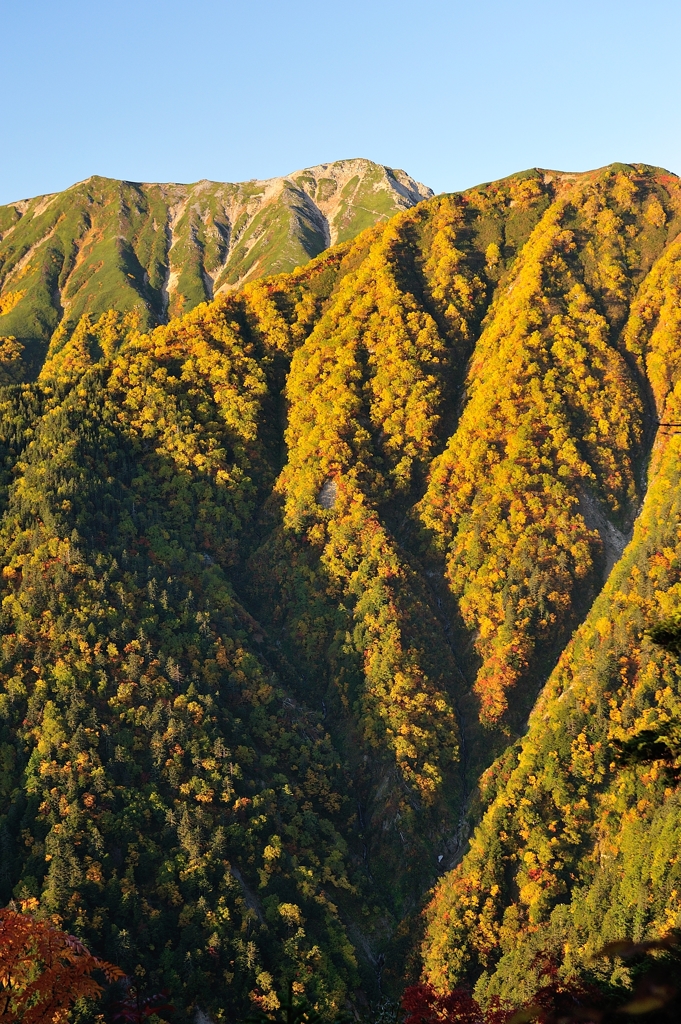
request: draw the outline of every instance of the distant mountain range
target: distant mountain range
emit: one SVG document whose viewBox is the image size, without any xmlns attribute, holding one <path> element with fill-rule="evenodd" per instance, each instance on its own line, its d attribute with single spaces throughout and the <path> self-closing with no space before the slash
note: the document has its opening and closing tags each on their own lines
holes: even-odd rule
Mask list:
<svg viewBox="0 0 681 1024">
<path fill-rule="evenodd" d="M 15 336 L 37 362 L 56 327 L 74 325 L 85 312 L 95 317 L 108 309 L 140 309 L 142 327 L 152 327 L 246 281 L 269 274 L 290 271 L 337 242 L 346 241 L 372 225 L 433 195 L 432 191 L 404 173 L 363 159 L 350 159 L 305 169 L 280 178 L 234 184 L 203 180 L 191 185 L 138 183 L 94 176 L 61 192 L 0 206 L 0 336 Z"/>
</svg>

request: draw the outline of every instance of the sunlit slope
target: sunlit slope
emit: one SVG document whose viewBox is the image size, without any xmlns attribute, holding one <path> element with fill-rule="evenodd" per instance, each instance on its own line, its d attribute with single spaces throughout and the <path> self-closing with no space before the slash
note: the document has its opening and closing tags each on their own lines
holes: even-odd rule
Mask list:
<svg viewBox="0 0 681 1024">
<path fill-rule="evenodd" d="M 678 661 L 658 649 L 645 634 L 646 627 L 678 611 L 681 522 L 678 439 L 673 439 L 660 459 L 631 543 L 573 642 L 568 646 L 532 714 L 527 736 L 483 776 L 480 793 L 489 806 L 461 865 L 441 882 L 428 911 L 428 928 L 423 950 L 426 975 L 437 985 L 447 987 L 483 973 L 478 985 L 482 996 L 529 997 L 537 983 L 538 954 L 567 955 L 566 969 L 589 969 L 589 957 L 611 938 L 664 933 L 680 921 L 678 848 L 681 825 L 677 788 L 679 747 L 680 683 Z M 641 757 L 626 757 L 627 750 L 643 752 Z"/>
<path fill-rule="evenodd" d="M 138 309 L 145 327 L 152 327 L 247 279 L 294 269 L 336 242 L 351 239 L 364 229 L 433 194 L 402 172 L 360 159 L 341 161 L 304 170 L 283 178 L 234 184 L 202 181 L 192 185 L 144 184 L 93 177 L 63 192 L 0 207 L 0 337 L 13 336 L 28 347 L 33 366 L 58 325 L 71 329 L 84 312 L 96 317 L 110 308 L 122 312 Z"/>
<path fill-rule="evenodd" d="M 580 180 L 551 203 L 495 297 L 474 352 L 465 382 L 467 402 L 445 452 L 434 462 L 419 513 L 445 554 L 447 576 L 467 626 L 476 632 L 475 646 L 482 660 L 475 685 L 485 719 L 493 723 L 504 715 L 510 690 L 537 671 L 537 659 L 549 644 L 556 655 L 556 644 L 601 583 L 606 546 L 628 531 L 640 497 L 640 464 L 643 456 L 647 385 L 620 341 L 620 330 L 638 283 L 665 240 L 664 225 L 676 208 L 652 176 L 635 185 L 630 177 L 614 174 Z M 528 179 L 526 204 L 540 191 L 540 183 Z"/>
<path fill-rule="evenodd" d="M 619 799 L 642 830 L 649 812 L 674 843 L 674 786 L 659 769 L 623 767 L 608 745 L 674 710 L 676 669 L 640 636 L 671 599 L 656 596 L 676 583 L 676 440 L 655 441 L 657 420 L 681 422 L 676 402 L 681 182 L 655 168 L 618 166 L 582 175 L 532 170 L 467 192 L 430 199 L 325 250 L 291 273 L 251 281 L 159 327 L 131 284 L 129 306 L 64 315 L 30 368 L 17 340 L 3 342 L 0 367 L 7 386 L 0 391 L 2 420 L 0 840 L 5 844 L 0 898 L 34 894 L 102 955 L 170 990 L 175 1006 L 244 1015 L 251 997 L 270 1007 L 293 969 L 311 998 L 329 1017 L 350 998 L 397 990 L 418 966 L 418 918 L 428 889 L 444 876 L 430 908 L 423 954 L 427 975 L 443 986 L 500 967 L 480 988 L 512 994 L 521 966 L 569 925 L 582 943 L 627 927 L 624 890 L 598 872 L 630 855 Z M 577 918 L 603 885 L 612 918 Z M 472 847 L 454 873 L 445 874 L 465 853 L 471 818 L 484 814 Z M 542 686 L 550 679 L 525 738 L 513 747 Z M 648 911 L 647 927 L 660 928 L 671 898 Z M 632 543 L 619 561 L 644 498 Z"/>
<path fill-rule="evenodd" d="M 629 313 L 617 345 L 648 398 L 653 429 L 660 422 L 646 475 L 647 491 L 631 540 L 584 623 L 562 654 L 531 716 L 527 735 L 482 776 L 480 791 L 487 809 L 461 865 L 442 880 L 428 909 L 428 926 L 423 952 L 426 976 L 441 988 L 479 977 L 478 991 L 485 999 L 496 994 L 514 1001 L 529 997 L 537 986 L 542 960 L 548 954 L 565 963 L 565 971 L 592 969 L 591 956 L 608 940 L 625 936 L 637 938 L 663 933 L 681 921 L 678 851 L 681 826 L 677 791 L 681 678 L 678 661 L 654 644 L 646 633 L 654 624 L 679 615 L 681 548 L 681 504 L 678 425 L 681 421 L 681 393 L 679 384 L 681 251 L 677 240 L 664 252 L 634 293 Z"/>
</svg>

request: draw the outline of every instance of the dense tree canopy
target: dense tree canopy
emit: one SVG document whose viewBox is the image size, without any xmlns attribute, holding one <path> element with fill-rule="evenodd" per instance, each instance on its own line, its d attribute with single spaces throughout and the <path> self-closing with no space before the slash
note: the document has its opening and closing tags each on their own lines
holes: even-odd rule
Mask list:
<svg viewBox="0 0 681 1024">
<path fill-rule="evenodd" d="M 180 1015 L 200 1009 L 218 1020 L 236 1020 L 249 1012 L 282 1013 L 281 992 L 290 992 L 326 1019 L 417 978 L 421 968 L 432 1005 L 462 982 L 474 983 L 477 1009 L 498 997 L 520 1006 L 540 984 L 536 958 L 560 952 L 561 972 L 577 975 L 607 939 L 660 933 L 678 924 L 679 667 L 672 651 L 655 643 L 654 625 L 679 621 L 679 440 L 672 425 L 681 422 L 679 338 L 681 183 L 655 168 L 621 166 L 579 176 L 532 171 L 458 195 L 437 197 L 326 251 L 293 273 L 254 282 L 154 329 L 135 302 L 61 321 L 44 356 L 9 334 L 0 346 L 0 901 L 37 900 L 39 915 L 56 917 L 102 958 L 121 965 L 142 997 L 165 990 Z"/>
</svg>

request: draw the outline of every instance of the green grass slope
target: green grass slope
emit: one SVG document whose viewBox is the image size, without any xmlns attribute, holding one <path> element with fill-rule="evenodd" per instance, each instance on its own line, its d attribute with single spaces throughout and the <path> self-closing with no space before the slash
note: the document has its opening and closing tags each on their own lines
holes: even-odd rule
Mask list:
<svg viewBox="0 0 681 1024">
<path fill-rule="evenodd" d="M 61 193 L 19 202 L 0 209 L 0 337 L 15 337 L 26 350 L 26 364 L 35 371 L 56 328 L 72 329 L 85 312 L 96 318 L 110 308 L 124 313 L 137 308 L 143 328 L 154 326 L 247 279 L 290 270 L 317 255 L 331 243 L 352 238 L 364 228 L 385 219 L 433 194 L 403 173 L 363 160 L 348 160 L 312 168 L 286 178 L 232 185 L 205 181 L 192 185 L 150 185 L 93 177 Z"/>
</svg>

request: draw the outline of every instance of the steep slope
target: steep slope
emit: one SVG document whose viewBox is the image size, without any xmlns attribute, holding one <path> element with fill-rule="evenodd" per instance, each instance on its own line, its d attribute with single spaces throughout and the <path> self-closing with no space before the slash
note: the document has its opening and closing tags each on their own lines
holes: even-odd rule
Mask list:
<svg viewBox="0 0 681 1024">
<path fill-rule="evenodd" d="M 291 975 L 325 1015 L 400 987 L 413 964 L 423 898 L 434 883 L 422 953 L 426 975 L 441 987 L 473 980 L 482 994 L 521 998 L 518 977 L 531 985 L 534 954 L 571 948 L 568 967 L 578 969 L 601 938 L 662 928 L 677 918 L 675 759 L 647 764 L 629 759 L 632 737 L 673 733 L 679 676 L 674 662 L 642 636 L 646 626 L 677 608 L 678 446 L 656 422 L 680 422 L 677 393 L 681 181 L 653 167 L 617 165 L 580 176 L 533 170 L 456 195 L 433 198 L 326 250 L 291 273 L 253 281 L 152 330 L 138 306 L 63 319 L 29 384 L 22 350 L 8 339 L 0 352 L 2 465 L 0 723 L 0 899 L 33 894 L 95 948 L 155 989 L 168 987 L 178 1008 L 238 1020 L 251 998 L 270 1010 Z M 467 853 L 469 827 L 481 820 Z"/>
<path fill-rule="evenodd" d="M 646 632 L 659 621 L 678 614 L 681 525 L 679 506 L 679 439 L 672 425 L 681 422 L 679 379 L 679 277 L 681 249 L 677 240 L 667 249 L 638 288 L 618 344 L 622 356 L 649 387 L 653 406 L 649 413 L 653 430 L 661 420 L 647 473 L 649 486 L 629 544 L 584 623 L 563 653 L 530 717 L 528 734 L 482 777 L 481 794 L 487 809 L 464 860 L 438 887 L 428 912 L 429 924 L 423 951 L 427 977 L 442 988 L 479 976 L 478 991 L 483 999 L 496 994 L 516 1002 L 529 997 L 540 982 L 542 956 L 553 955 L 567 973 L 594 968 L 590 958 L 608 940 L 628 936 L 639 938 L 664 932 L 681 921 L 678 870 L 678 724 L 680 713 L 681 674 L 677 660 L 652 643 Z M 620 428 L 628 420 L 622 415 L 605 417 L 599 429 L 606 437 L 615 419 Z"/>
<path fill-rule="evenodd" d="M 639 224 L 628 194 L 616 176 L 598 182 L 585 181 L 554 201 L 537 226 L 491 308 L 474 353 L 466 380 L 467 402 L 457 428 L 441 457 L 432 466 L 428 489 L 420 507 L 423 521 L 446 551 L 447 576 L 467 626 L 479 631 L 475 644 L 482 661 L 475 685 L 486 721 L 497 722 L 507 709 L 507 692 L 535 670 L 535 649 L 565 636 L 565 618 L 574 623 L 577 588 L 593 596 L 602 567 L 601 541 L 596 528 L 599 520 L 625 532 L 639 498 L 634 470 L 642 455 L 643 401 L 617 340 L 621 304 L 626 309 L 641 263 L 646 223 Z"/>
<path fill-rule="evenodd" d="M 678 858 L 679 826 L 678 772 L 681 677 L 678 662 L 653 644 L 645 631 L 665 617 L 679 614 L 681 514 L 679 507 L 679 440 L 675 437 L 657 451 L 654 478 L 631 542 L 585 622 L 567 648 L 533 712 L 526 737 L 482 777 L 481 794 L 488 807 L 461 866 L 442 881 L 428 910 L 429 923 L 423 951 L 427 977 L 439 986 L 448 987 L 478 976 L 478 992 L 484 1000 L 497 993 L 514 1002 L 529 998 L 540 982 L 542 956 L 553 955 L 567 973 L 594 969 L 590 958 L 609 940 L 629 936 L 640 939 L 677 927 L 681 916 Z"/>
<path fill-rule="evenodd" d="M 17 894 L 39 893 L 44 909 L 63 915 L 93 944 L 107 947 L 156 987 L 170 986 L 180 1007 L 196 1001 L 213 1011 L 226 987 L 237 1006 L 256 981 L 266 998 L 273 984 L 261 961 L 267 956 L 311 975 L 316 999 L 337 1004 L 356 979 L 356 959 L 337 908 L 361 896 L 349 878 L 343 827 L 350 810 L 340 762 L 317 716 L 290 700 L 259 648 L 264 638 L 229 586 L 228 568 L 238 556 L 239 536 L 269 472 L 255 422 L 267 404 L 267 382 L 253 345 L 223 313 L 217 312 L 131 343 L 109 369 L 96 368 L 76 377 L 77 387 L 35 386 L 6 394 L 2 432 L 23 447 L 21 480 L 10 489 L 3 542 L 5 589 L 2 711 L 3 801 L 3 888 L 20 876 Z"/>
<path fill-rule="evenodd" d="M 363 229 L 431 196 L 433 192 L 399 171 L 356 158 L 322 165 L 281 178 L 235 184 L 202 181 L 192 185 L 134 183 L 94 177 L 61 193 L 25 200 L 0 208 L 0 336 L 12 336 L 29 348 L 29 360 L 33 366 L 58 325 L 71 330 L 85 312 L 96 317 L 110 308 L 123 312 L 138 308 L 143 326 L 153 326 L 251 278 L 293 269 L 336 242 L 351 239 Z"/>
</svg>

